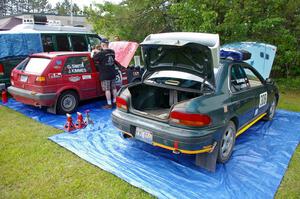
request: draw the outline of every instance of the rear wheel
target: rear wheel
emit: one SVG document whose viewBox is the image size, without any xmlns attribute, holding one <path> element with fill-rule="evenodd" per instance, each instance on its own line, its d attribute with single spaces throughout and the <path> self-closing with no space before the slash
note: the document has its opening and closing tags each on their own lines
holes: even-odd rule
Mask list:
<svg viewBox="0 0 300 199">
<path fill-rule="evenodd" d="M 264 118 L 266 120 L 271 120 L 273 119 L 275 114 L 277 101 L 275 97 L 270 106 L 267 114 Z"/>
<path fill-rule="evenodd" d="M 77 107 L 79 102 L 79 98 L 77 93 L 73 91 L 65 91 L 60 95 L 58 100 L 57 103 L 57 113 L 60 114 L 71 113 L 75 111 Z"/>
<path fill-rule="evenodd" d="M 228 125 L 225 130 L 223 134 L 221 139 L 218 144 L 219 144 L 217 161 L 221 163 L 224 163 L 228 161 L 231 156 L 235 144 L 236 132 L 236 128 L 235 124 L 231 121 L 229 121 Z"/>
</svg>

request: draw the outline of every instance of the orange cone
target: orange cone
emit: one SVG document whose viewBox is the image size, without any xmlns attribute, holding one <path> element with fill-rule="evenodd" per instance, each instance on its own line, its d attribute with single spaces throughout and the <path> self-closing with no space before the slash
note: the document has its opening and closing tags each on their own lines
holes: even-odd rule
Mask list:
<svg viewBox="0 0 300 199">
<path fill-rule="evenodd" d="M 83 122 L 83 117 L 81 113 L 79 112 L 77 112 L 77 123 L 75 125 L 76 129 L 81 129 L 86 127 L 86 125 L 84 121 Z"/>
<path fill-rule="evenodd" d="M 64 129 L 69 132 L 70 132 L 76 129 L 75 125 L 73 124 L 72 117 L 71 115 L 67 113 L 66 115 L 67 117 L 67 121 L 65 125 L 64 124 Z"/>
</svg>

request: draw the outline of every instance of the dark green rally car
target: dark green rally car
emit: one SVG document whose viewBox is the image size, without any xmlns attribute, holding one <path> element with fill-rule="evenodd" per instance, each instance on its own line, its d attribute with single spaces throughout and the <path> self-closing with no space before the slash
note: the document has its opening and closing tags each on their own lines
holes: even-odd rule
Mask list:
<svg viewBox="0 0 300 199">
<path fill-rule="evenodd" d="M 141 44 L 146 70 L 140 83 L 130 84 L 120 89 L 117 100 L 117 108 L 112 114 L 112 120 L 114 125 L 123 132 L 124 137 L 133 137 L 144 142 L 173 151 L 175 153 L 196 154 L 196 164 L 210 170 L 214 170 L 217 161 L 221 163 L 228 161 L 232 153 L 236 138 L 257 121 L 263 118 L 271 120 L 274 115 L 279 96 L 277 88 L 271 79 L 264 79 L 257 70 L 243 60 L 250 58 L 251 54 L 247 51 L 221 50 L 221 56 L 226 59 L 220 58 L 219 36 L 214 34 L 194 33 L 164 33 L 149 35 Z"/>
</svg>

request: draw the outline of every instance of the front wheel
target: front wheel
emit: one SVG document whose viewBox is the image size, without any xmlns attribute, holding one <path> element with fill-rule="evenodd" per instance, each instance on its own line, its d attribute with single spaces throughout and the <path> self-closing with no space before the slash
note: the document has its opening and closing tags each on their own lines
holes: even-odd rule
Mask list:
<svg viewBox="0 0 300 199">
<path fill-rule="evenodd" d="M 79 102 L 79 98 L 76 92 L 72 91 L 64 91 L 59 97 L 57 103 L 57 110 L 58 114 L 60 114 L 71 113 L 75 111 L 77 107 Z"/>
<path fill-rule="evenodd" d="M 224 163 L 228 161 L 231 156 L 235 144 L 236 132 L 236 128 L 235 124 L 231 121 L 229 121 L 228 125 L 225 130 L 220 141 L 219 140 L 218 154 L 217 161 L 220 163 Z"/>
</svg>

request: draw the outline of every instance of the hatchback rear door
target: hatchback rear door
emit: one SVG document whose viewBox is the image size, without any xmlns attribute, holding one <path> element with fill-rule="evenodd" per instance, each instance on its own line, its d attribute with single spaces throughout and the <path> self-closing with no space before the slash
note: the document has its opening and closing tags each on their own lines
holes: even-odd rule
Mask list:
<svg viewBox="0 0 300 199">
<path fill-rule="evenodd" d="M 44 57 L 31 57 L 21 62 L 18 66 L 13 74 L 12 81 L 13 79 L 13 86 L 37 92 L 43 92 L 45 88 L 41 87 L 42 86 L 46 85 L 46 77 L 44 76 L 44 72 L 52 60 L 50 58 Z"/>
</svg>

